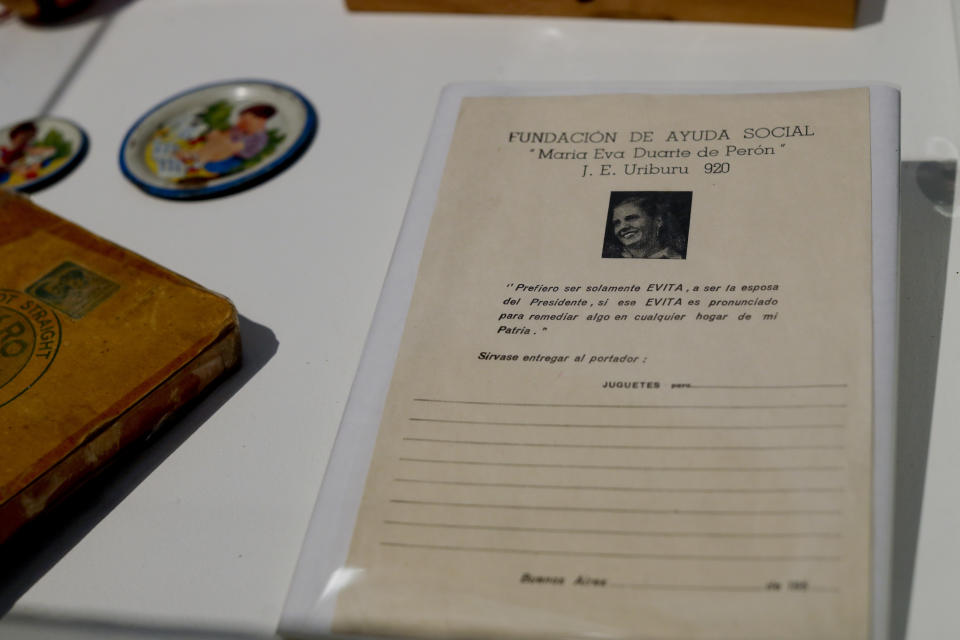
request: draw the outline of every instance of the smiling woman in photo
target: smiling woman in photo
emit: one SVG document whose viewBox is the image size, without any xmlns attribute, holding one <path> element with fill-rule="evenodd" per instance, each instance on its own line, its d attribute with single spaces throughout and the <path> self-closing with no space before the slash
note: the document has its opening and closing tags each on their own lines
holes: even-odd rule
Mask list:
<svg viewBox="0 0 960 640">
<path fill-rule="evenodd" d="M 691 192 L 612 192 L 608 212 L 603 254 L 604 258 L 685 259 L 686 241 L 689 225 Z"/>
</svg>

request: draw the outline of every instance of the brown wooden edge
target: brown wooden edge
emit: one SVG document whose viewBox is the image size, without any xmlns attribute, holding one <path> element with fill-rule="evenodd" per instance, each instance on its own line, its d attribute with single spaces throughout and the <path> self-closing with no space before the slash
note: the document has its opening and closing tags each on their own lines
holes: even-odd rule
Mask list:
<svg viewBox="0 0 960 640">
<path fill-rule="evenodd" d="M 853 28 L 856 22 L 858 0 L 345 0 L 346 6 L 353 11 L 422 12 L 501 14 L 610 18 L 724 22 Z"/>
<path fill-rule="evenodd" d="M 54 504 L 60 502 L 83 483 L 95 475 L 122 450 L 159 430 L 177 410 L 198 396 L 214 382 L 239 367 L 241 360 L 241 342 L 237 318 L 234 314 L 234 321 L 208 347 L 134 405 L 93 434 L 62 460 L 0 506 L 0 543 L 4 542 L 20 527 Z"/>
</svg>

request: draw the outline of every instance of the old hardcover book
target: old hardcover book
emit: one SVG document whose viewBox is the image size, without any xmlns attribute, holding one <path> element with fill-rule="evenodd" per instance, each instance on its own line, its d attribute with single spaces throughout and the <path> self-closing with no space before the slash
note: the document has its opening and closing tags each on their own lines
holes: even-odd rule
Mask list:
<svg viewBox="0 0 960 640">
<path fill-rule="evenodd" d="M 530 87 L 456 86 L 444 94 L 281 622 L 281 631 L 296 636 L 327 635 L 427 638 L 644 638 L 662 640 L 860 640 L 885 638 L 889 594 L 897 254 L 898 92 L 886 87 L 718 92 L 716 88 Z"/>
<path fill-rule="evenodd" d="M 170 415 L 240 363 L 240 343 L 236 310 L 225 298 L 38 207 L 26 199 L 0 190 L 0 542 L 51 505 L 129 446 L 160 426 Z"/>
</svg>

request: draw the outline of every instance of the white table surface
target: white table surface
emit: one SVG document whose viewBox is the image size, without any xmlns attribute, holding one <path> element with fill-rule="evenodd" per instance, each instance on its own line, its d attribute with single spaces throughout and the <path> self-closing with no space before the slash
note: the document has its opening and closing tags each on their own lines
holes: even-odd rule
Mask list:
<svg viewBox="0 0 960 640">
<path fill-rule="evenodd" d="M 887 0 L 881 21 L 850 30 L 631 21 L 428 15 L 350 14 L 335 0 L 113 0 L 116 9 L 54 28 L 27 27 L 15 19 L 0 23 L 0 122 L 12 122 L 45 109 L 83 124 L 91 139 L 89 155 L 72 175 L 34 196 L 38 203 L 231 297 L 243 316 L 247 366 L 150 448 L 120 468 L 44 542 L 9 575 L 0 576 L 0 637 L 141 637 L 176 628 L 175 637 L 270 636 L 274 632 L 442 86 L 455 81 L 635 81 L 639 82 L 886 81 L 902 87 L 904 170 L 904 274 L 916 280 L 903 282 L 909 353 L 903 354 L 907 419 L 901 494 L 909 501 L 898 525 L 909 533 L 896 562 L 907 569 L 898 588 L 901 615 L 909 608 L 908 639 L 960 638 L 955 577 L 960 571 L 960 501 L 953 498 L 960 475 L 954 456 L 960 449 L 960 339 L 952 328 L 960 326 L 960 232 L 950 226 L 951 206 L 934 206 L 929 197 L 929 160 L 957 159 L 960 142 L 960 90 L 953 14 L 950 0 Z M 256 189 L 214 200 L 181 204 L 146 196 L 124 179 L 117 167 L 118 148 L 128 125 L 155 103 L 190 86 L 228 78 L 266 78 L 296 86 L 312 100 L 320 117 L 320 128 L 310 150 L 291 168 Z M 912 550 L 921 488 L 923 500 L 914 566 Z"/>
</svg>

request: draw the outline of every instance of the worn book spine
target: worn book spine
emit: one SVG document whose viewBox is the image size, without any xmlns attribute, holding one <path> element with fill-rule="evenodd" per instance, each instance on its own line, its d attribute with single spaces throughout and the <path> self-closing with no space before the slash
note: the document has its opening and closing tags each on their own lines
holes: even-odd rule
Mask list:
<svg viewBox="0 0 960 640">
<path fill-rule="evenodd" d="M 83 483 L 101 471 L 123 451 L 146 439 L 159 430 L 186 405 L 193 401 L 222 376 L 235 370 L 241 364 L 241 347 L 239 334 L 235 327 L 231 327 L 212 344 L 139 402 L 110 422 L 105 424 L 59 463 L 44 472 L 13 499 L 0 506 L 0 542 L 5 541 L 21 526 L 60 501 Z"/>
</svg>

